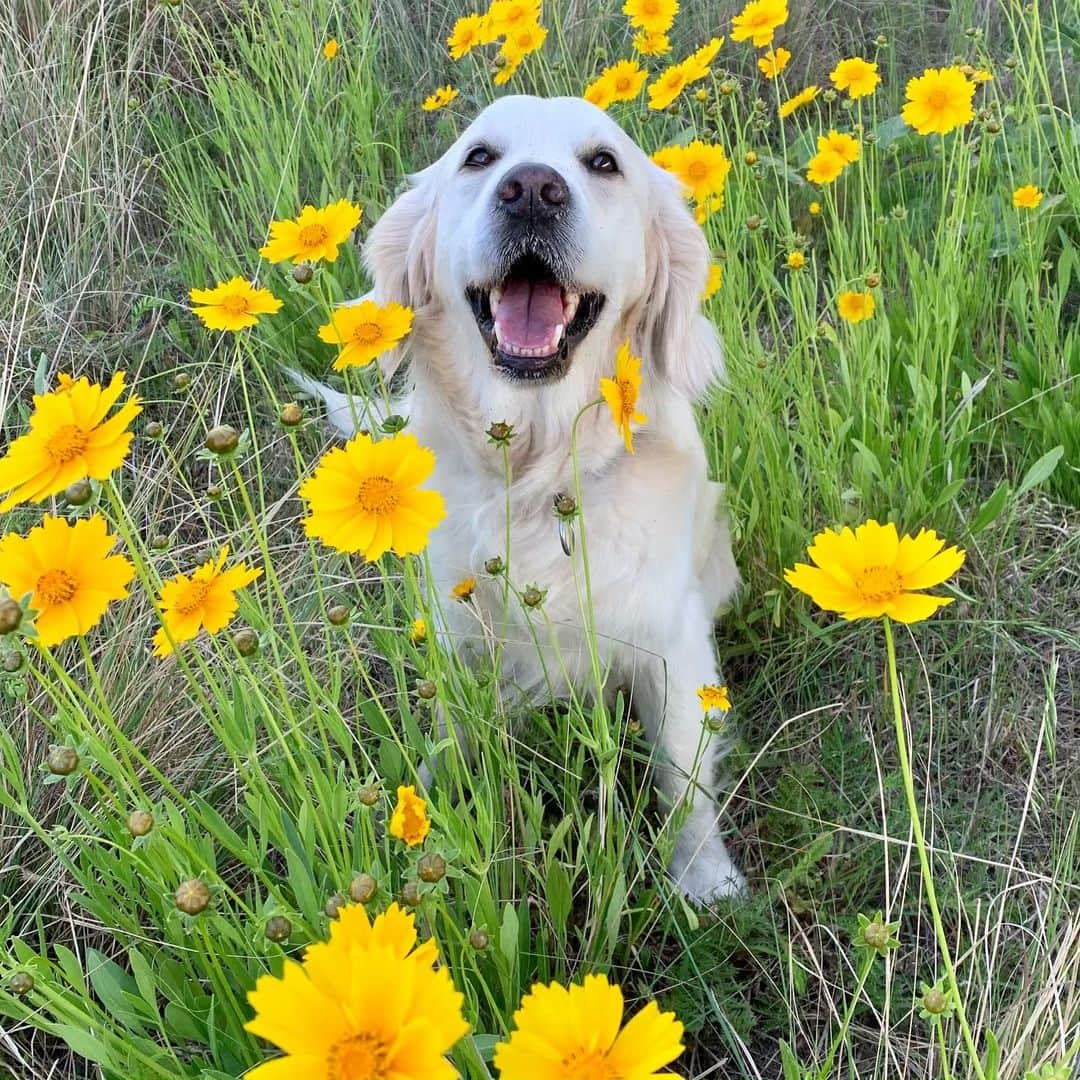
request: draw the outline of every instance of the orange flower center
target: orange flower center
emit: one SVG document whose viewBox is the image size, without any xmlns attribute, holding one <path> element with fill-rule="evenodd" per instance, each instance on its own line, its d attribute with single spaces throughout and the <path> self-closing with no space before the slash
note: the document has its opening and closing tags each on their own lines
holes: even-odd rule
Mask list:
<svg viewBox="0 0 1080 1080">
<path fill-rule="evenodd" d="M 325 243 L 328 238 L 328 231 L 324 225 L 316 223 L 307 225 L 300 229 L 298 236 L 299 245 L 304 248 L 311 249 L 319 246 Z"/>
<path fill-rule="evenodd" d="M 65 425 L 50 436 L 46 443 L 46 452 L 56 463 L 65 464 L 81 456 L 86 450 L 88 443 L 88 437 L 86 431 L 77 425 Z"/>
<path fill-rule="evenodd" d="M 685 77 L 683 73 L 679 71 L 672 71 L 665 78 L 665 85 L 669 88 L 679 87 L 683 84 Z"/>
<path fill-rule="evenodd" d="M 387 514 L 393 511 L 399 501 L 400 496 L 397 484 L 389 478 L 381 475 L 367 478 L 361 484 L 357 494 L 357 500 L 360 506 L 365 512 L 378 515 Z"/>
<path fill-rule="evenodd" d="M 659 14 L 660 8 L 659 0 L 644 0 L 641 9 L 643 14 L 651 16 Z"/>
<path fill-rule="evenodd" d="M 336 1044 L 330 1049 L 326 1062 L 326 1080 L 385 1080 L 390 1074 L 388 1070 L 389 1058 L 388 1048 L 384 1040 L 367 1033 L 352 1036 Z"/>
<path fill-rule="evenodd" d="M 704 179 L 708 174 L 708 167 L 705 162 L 698 160 L 690 163 L 687 168 L 687 175 L 693 180 L 699 181 Z"/>
<path fill-rule="evenodd" d="M 634 410 L 636 402 L 636 392 L 635 388 L 631 382 L 627 380 L 616 380 L 620 395 L 621 406 L 621 410 L 624 422 L 627 422 Z"/>
<path fill-rule="evenodd" d="M 574 1051 L 561 1060 L 565 1075 L 572 1076 L 577 1080 L 617 1080 L 618 1074 L 608 1059 L 606 1052 L 597 1050 L 589 1051 Z"/>
<path fill-rule="evenodd" d="M 854 576 L 855 589 L 864 601 L 878 603 L 892 598 L 903 592 L 903 583 L 900 575 L 890 566 L 870 566 Z"/>
<path fill-rule="evenodd" d="M 48 606 L 60 605 L 71 601 L 77 592 L 78 583 L 72 575 L 63 569 L 52 569 L 47 571 L 38 578 L 34 587 L 34 599 Z"/>
<path fill-rule="evenodd" d="M 229 315 L 243 315 L 248 313 L 248 300 L 246 296 L 238 294 L 232 294 L 224 298 L 221 302 L 221 306 Z"/>
<path fill-rule="evenodd" d="M 365 322 L 356 326 L 352 333 L 352 340 L 357 343 L 363 345 L 371 345 L 379 341 L 382 336 L 382 328 L 377 322 Z"/>
<path fill-rule="evenodd" d="M 632 83 L 630 78 L 624 75 L 616 78 L 615 83 L 615 88 L 617 92 L 627 92 L 630 90 Z"/>
<path fill-rule="evenodd" d="M 949 96 L 947 91 L 943 88 L 936 88 L 927 94 L 926 105 L 932 109 L 938 111 L 945 109 L 949 104 Z"/>
<path fill-rule="evenodd" d="M 202 606 L 210 592 L 213 582 L 206 580 L 196 580 L 190 582 L 183 596 L 175 606 L 175 611 L 182 616 L 189 616 Z"/>
</svg>

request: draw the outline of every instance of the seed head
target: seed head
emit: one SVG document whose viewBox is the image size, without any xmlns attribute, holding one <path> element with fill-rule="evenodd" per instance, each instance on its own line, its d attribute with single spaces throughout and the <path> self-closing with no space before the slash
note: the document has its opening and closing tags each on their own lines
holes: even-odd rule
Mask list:
<svg viewBox="0 0 1080 1080">
<path fill-rule="evenodd" d="M 504 563 L 501 557 L 497 556 L 493 556 L 487 560 L 484 565 L 485 571 L 492 576 L 498 576 L 504 571 Z"/>
<path fill-rule="evenodd" d="M 542 604 L 544 598 L 544 594 L 537 586 L 531 585 L 524 590 L 522 597 L 522 601 L 527 607 L 534 608 Z"/>
<path fill-rule="evenodd" d="M 66 745 L 53 747 L 50 751 L 46 760 L 47 768 L 52 775 L 66 776 L 75 772 L 80 762 L 80 757 L 75 748 Z"/>
<path fill-rule="evenodd" d="M 513 426 L 505 422 L 493 422 L 487 430 L 487 435 L 492 442 L 498 445 L 507 445 L 514 435 Z"/>
<path fill-rule="evenodd" d="M 127 820 L 127 827 L 130 834 L 136 838 L 145 836 L 151 832 L 155 823 L 152 813 L 144 810 L 135 810 L 130 813 Z"/>
<path fill-rule="evenodd" d="M 354 878 L 350 884 L 349 889 L 350 898 L 355 902 L 361 904 L 366 904 L 375 896 L 378 886 L 374 877 L 366 873 L 361 873 Z"/>
<path fill-rule="evenodd" d="M 266 938 L 275 943 L 281 943 L 287 941 L 291 934 L 292 925 L 289 919 L 283 916 L 273 916 L 267 920 L 264 930 Z"/>
<path fill-rule="evenodd" d="M 215 454 L 223 456 L 233 453 L 237 448 L 239 440 L 239 433 L 229 425 L 218 425 L 211 429 L 207 434 L 205 441 L 206 448 Z"/>
<path fill-rule="evenodd" d="M 577 504 L 574 497 L 565 493 L 559 493 L 554 498 L 554 509 L 557 515 L 563 518 L 569 518 L 573 516 L 577 513 Z"/>
<path fill-rule="evenodd" d="M 186 914 L 193 916 L 199 915 L 206 910 L 210 903 L 211 895 L 210 890 L 206 883 L 200 879 L 189 879 L 178 886 L 174 898 L 176 908 Z"/>
</svg>

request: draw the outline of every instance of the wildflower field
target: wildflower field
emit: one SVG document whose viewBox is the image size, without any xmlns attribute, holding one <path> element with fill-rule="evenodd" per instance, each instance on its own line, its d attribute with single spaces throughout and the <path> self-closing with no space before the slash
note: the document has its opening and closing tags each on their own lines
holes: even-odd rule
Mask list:
<svg viewBox="0 0 1080 1080">
<path fill-rule="evenodd" d="M 370 0 L 11 0 L 0 29 L 0 1079 L 384 1080 L 911 1077 L 1065 1080 L 1080 1068 L 1080 273 L 1080 13 L 1074 0 L 864 3 L 496 0 L 489 8 Z M 700 687 L 704 723 L 732 744 L 719 785 L 729 846 L 748 880 L 748 895 L 704 909 L 689 904 L 663 875 L 678 818 L 648 783 L 651 748 L 635 718 L 586 694 L 524 715 L 500 687 L 497 662 L 465 668 L 437 632 L 445 605 L 469 603 L 470 581 L 443 597 L 428 589 L 424 547 L 445 514 L 428 451 L 400 415 L 344 444 L 285 372 L 297 368 L 367 401 L 387 395 L 373 359 L 410 334 L 414 313 L 397 305 L 338 306 L 368 291 L 358 247 L 412 172 L 435 160 L 485 105 L 505 93 L 583 96 L 605 110 L 682 185 L 714 255 L 704 306 L 723 336 L 728 374 L 698 411 L 715 478 L 724 481 L 743 591 L 716 631 L 726 686 Z M 595 397 L 631 441 L 649 422 L 634 406 L 643 371 L 627 345 Z M 509 582 L 542 625 L 545 582 Z M 465 748 L 434 729 L 438 708 L 458 722 Z M 491 415 L 493 456 L 515 436 Z M 476 578 L 504 570 L 496 550 Z M 439 751 L 433 784 L 419 769 Z"/>
</svg>

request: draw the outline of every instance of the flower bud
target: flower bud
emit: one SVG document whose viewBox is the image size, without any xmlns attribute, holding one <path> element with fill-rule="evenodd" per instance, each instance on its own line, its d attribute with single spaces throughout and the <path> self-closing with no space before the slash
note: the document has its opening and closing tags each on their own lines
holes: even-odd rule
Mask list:
<svg viewBox="0 0 1080 1080">
<path fill-rule="evenodd" d="M 329 919 L 336 919 L 339 917 L 341 908 L 347 903 L 341 895 L 336 893 L 328 898 L 324 906 L 324 912 Z"/>
<path fill-rule="evenodd" d="M 487 430 L 487 434 L 490 440 L 494 443 L 502 445 L 506 445 L 514 435 L 512 425 L 504 422 L 493 422 Z"/>
<path fill-rule="evenodd" d="M 888 38 L 883 34 L 878 34 L 874 41 L 875 45 L 880 48 L 885 47 L 888 43 Z"/>
<path fill-rule="evenodd" d="M 494 556 L 485 561 L 484 565 L 485 571 L 492 576 L 498 576 L 504 571 L 504 564 L 503 559 L 499 556 Z"/>
<path fill-rule="evenodd" d="M 66 487 L 63 493 L 63 497 L 68 504 L 72 506 L 84 506 L 89 502 L 92 496 L 92 488 L 88 480 L 83 479 L 77 481 Z"/>
<path fill-rule="evenodd" d="M 472 948 L 477 951 L 484 951 L 489 947 L 490 941 L 488 933 L 483 928 L 474 928 L 469 935 L 469 942 Z"/>
<path fill-rule="evenodd" d="M 360 788 L 357 794 L 357 798 L 361 805 L 368 807 L 372 807 L 376 805 L 380 796 L 380 788 L 378 784 L 367 784 Z"/>
<path fill-rule="evenodd" d="M 212 501 L 217 501 L 222 497 L 224 490 L 220 484 L 215 483 L 207 486 L 206 491 L 207 497 Z"/>
<path fill-rule="evenodd" d="M 175 375 L 173 381 L 174 388 L 179 391 L 186 391 L 190 386 L 191 382 L 191 378 L 189 374 L 185 372 L 180 372 Z"/>
<path fill-rule="evenodd" d="M 66 776 L 75 772 L 80 762 L 80 756 L 74 748 L 69 746 L 56 746 L 51 749 L 46 761 L 47 768 L 52 775 Z"/>
<path fill-rule="evenodd" d="M 762 223 L 762 219 L 757 215 L 753 215 L 746 220 L 745 224 L 748 230 L 755 231 L 761 227 Z"/>
<path fill-rule="evenodd" d="M 556 513 L 561 517 L 567 518 L 571 517 L 577 513 L 577 504 L 574 497 L 565 493 L 559 493 L 554 498 L 554 508 Z"/>
<path fill-rule="evenodd" d="M 523 602 L 527 607 L 534 608 L 542 604 L 544 597 L 544 593 L 534 585 L 530 585 L 524 591 L 522 595 Z"/>
<path fill-rule="evenodd" d="M 888 926 L 879 921 L 871 921 L 863 930 L 863 937 L 867 945 L 875 949 L 883 949 L 887 947 L 891 934 Z"/>
<path fill-rule="evenodd" d="M 252 628 L 244 627 L 235 632 L 232 637 L 232 642 L 238 653 L 243 657 L 250 657 L 258 651 L 259 645 L 258 634 Z"/>
<path fill-rule="evenodd" d="M 297 427 L 303 420 L 304 415 L 302 407 L 297 402 L 290 402 L 282 405 L 279 415 L 279 420 L 282 425 L 286 427 Z"/>
<path fill-rule="evenodd" d="M 157 421 L 151 421 L 144 427 L 144 435 L 150 439 L 158 439 L 162 438 L 164 431 L 163 425 Z"/>
<path fill-rule="evenodd" d="M 437 695 L 437 686 L 432 680 L 419 680 L 416 685 L 416 692 L 418 697 L 424 700 L 431 700 Z"/>
<path fill-rule="evenodd" d="M 302 285 L 307 284 L 311 281 L 314 275 L 313 267 L 306 263 L 301 263 L 294 266 L 292 270 L 292 277 L 295 282 Z"/>
<path fill-rule="evenodd" d="M 176 908 L 187 915 L 196 916 L 205 911 L 209 905 L 211 897 L 210 890 L 206 883 L 199 879 L 190 879 L 180 884 L 175 893 L 174 900 Z"/>
<path fill-rule="evenodd" d="M 949 1007 L 949 1000 L 947 995 L 938 987 L 933 987 L 926 991 L 922 999 L 922 1007 L 929 1013 L 933 1015 L 940 1015 L 946 1012 Z"/>
<path fill-rule="evenodd" d="M 865 281 L 867 288 L 876 288 L 880 286 L 881 282 L 881 275 L 875 272 L 871 272 L 866 275 Z"/>
<path fill-rule="evenodd" d="M 395 434 L 405 429 L 408 423 L 406 418 L 398 414 L 389 414 L 382 422 L 380 426 L 381 430 L 386 434 Z"/>
<path fill-rule="evenodd" d="M 169 545 L 169 537 L 164 534 L 155 534 L 150 541 L 151 548 L 157 551 L 163 551 L 167 549 Z"/>
<path fill-rule="evenodd" d="M 130 834 L 137 838 L 148 835 L 154 827 L 154 817 L 149 811 L 141 810 L 135 810 L 130 813 L 127 820 L 127 827 Z"/>
<path fill-rule="evenodd" d="M 12 674 L 20 670 L 24 662 L 22 654 L 18 652 L 11 652 L 6 654 L 3 658 L 2 664 L 0 664 L 4 672 Z"/>
<path fill-rule="evenodd" d="M 13 974 L 8 983 L 8 989 L 11 994 L 17 997 L 23 997 L 34 989 L 35 981 L 33 977 L 29 972 L 21 971 Z"/>
<path fill-rule="evenodd" d="M 832 103 L 836 101 L 838 95 L 836 91 L 832 89 L 828 89 L 822 93 L 822 100 L 827 103 Z"/>
<path fill-rule="evenodd" d="M 373 899 L 377 891 L 377 883 L 374 877 L 366 873 L 361 873 L 352 880 L 349 887 L 349 895 L 354 902 L 361 904 L 366 904 Z"/>
<path fill-rule="evenodd" d="M 1002 126 L 998 120 L 991 120 L 985 124 L 985 131 L 989 134 L 997 134 L 1001 132 Z"/>
<path fill-rule="evenodd" d="M 265 937 L 275 943 L 281 943 L 287 941 L 291 934 L 292 925 L 289 919 L 283 916 L 277 915 L 268 919 L 264 929 Z"/>
<path fill-rule="evenodd" d="M 736 89 L 736 84 L 730 80 L 724 80 L 719 87 L 721 93 L 725 96 L 730 96 Z"/>
<path fill-rule="evenodd" d="M 446 868 L 446 863 L 442 856 L 434 852 L 428 852 L 418 861 L 417 872 L 420 880 L 426 883 L 435 883 L 439 881 L 445 876 Z"/>
<path fill-rule="evenodd" d="M 708 100 L 708 95 L 705 89 L 698 89 L 695 93 L 695 99 L 700 102 L 704 102 Z"/>
<path fill-rule="evenodd" d="M 12 634 L 20 626 L 23 616 L 23 611 L 19 603 L 10 597 L 0 598 L 0 635 Z"/>
<path fill-rule="evenodd" d="M 351 613 L 350 608 L 343 604 L 337 604 L 330 607 L 327 611 L 327 618 L 330 623 L 335 626 L 342 626 L 347 622 Z"/>
<path fill-rule="evenodd" d="M 758 156 L 755 151 L 746 151 L 744 158 L 745 164 L 752 166 L 756 164 L 758 160 Z"/>
<path fill-rule="evenodd" d="M 235 429 L 228 425 L 218 425 L 211 429 L 207 434 L 205 441 L 206 448 L 217 455 L 225 455 L 233 453 L 238 446 L 239 436 Z"/>
<path fill-rule="evenodd" d="M 419 883 L 415 881 L 409 881 L 403 886 L 401 897 L 404 904 L 410 907 L 418 907 L 422 900 L 422 896 L 420 890 Z"/>
</svg>

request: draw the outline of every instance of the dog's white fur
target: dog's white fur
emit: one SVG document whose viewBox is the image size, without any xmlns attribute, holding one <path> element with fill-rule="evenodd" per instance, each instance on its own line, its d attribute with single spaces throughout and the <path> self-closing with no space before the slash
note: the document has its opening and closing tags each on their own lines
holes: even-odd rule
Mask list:
<svg viewBox="0 0 1080 1080">
<path fill-rule="evenodd" d="M 658 783 L 669 808 L 686 808 L 668 871 L 687 896 L 703 901 L 742 890 L 743 882 L 717 831 L 717 808 L 709 792 L 721 747 L 704 726 L 697 688 L 721 682 L 713 645 L 713 616 L 737 589 L 738 577 L 719 503 L 720 486 L 711 482 L 691 405 L 722 371 L 722 354 L 714 328 L 698 309 L 707 274 L 708 248 L 672 177 L 657 167 L 605 113 L 581 99 L 512 96 L 488 106 L 439 161 L 418 174 L 373 229 L 364 252 L 378 302 L 397 301 L 415 309 L 414 329 L 403 351 L 382 359 L 388 375 L 407 356 L 411 363 L 409 401 L 396 407 L 409 416 L 409 429 L 438 457 L 433 485 L 447 500 L 448 518 L 432 535 L 428 553 L 447 637 L 465 655 L 499 641 L 502 679 L 534 701 L 596 687 L 585 627 L 589 621 L 580 538 L 572 558 L 563 554 L 552 504 L 554 494 L 574 492 L 570 436 L 575 416 L 598 395 L 599 379 L 612 373 L 617 348 L 626 338 L 644 363 L 640 407 L 649 421 L 635 432 L 635 455 L 628 454 L 606 407 L 592 408 L 578 422 L 577 444 L 594 629 L 608 692 L 630 687 L 633 707 L 658 750 Z M 496 264 L 496 184 L 515 163 L 541 163 L 558 171 L 569 184 L 577 282 L 607 296 L 601 319 L 572 353 L 566 376 L 550 383 L 515 382 L 496 370 L 465 296 L 468 284 L 489 281 Z M 487 559 L 504 554 L 509 530 L 509 578 L 518 592 L 531 583 L 547 591 L 541 614 L 527 609 L 482 569 Z M 513 425 L 509 499 L 502 452 L 484 433 L 494 420 Z M 326 400 L 336 425 L 352 434 L 351 406 L 342 396 L 310 383 Z M 620 176 L 596 176 L 582 163 L 601 146 L 616 155 Z M 498 151 L 498 160 L 485 170 L 461 169 L 464 156 L 480 142 Z M 451 586 L 470 575 L 479 579 L 473 604 L 448 602 Z"/>
</svg>

